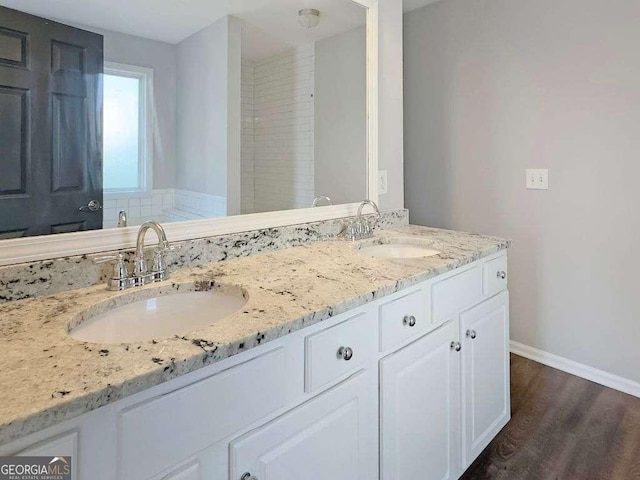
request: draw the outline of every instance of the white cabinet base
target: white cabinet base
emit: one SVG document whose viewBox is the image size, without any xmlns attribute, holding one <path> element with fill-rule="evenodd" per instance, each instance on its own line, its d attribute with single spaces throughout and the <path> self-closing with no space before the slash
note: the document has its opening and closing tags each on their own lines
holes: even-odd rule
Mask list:
<svg viewBox="0 0 640 480">
<path fill-rule="evenodd" d="M 509 329 L 508 292 L 503 292 L 461 315 L 461 335 L 464 339 L 462 353 L 463 443 L 464 467 L 468 467 L 510 419 L 510 392 L 508 335 Z"/>
<path fill-rule="evenodd" d="M 506 251 L 498 253 L 255 348 L 0 447 L 0 454 L 72 456 L 73 479 L 115 480 L 242 480 L 245 473 L 263 480 L 456 480 L 510 419 L 507 266 Z"/>
<path fill-rule="evenodd" d="M 460 353 L 451 348 L 451 342 L 458 342 L 458 326 L 452 322 L 381 361 L 380 373 L 381 475 L 382 480 L 449 480 L 458 478 L 460 472 Z"/>
</svg>

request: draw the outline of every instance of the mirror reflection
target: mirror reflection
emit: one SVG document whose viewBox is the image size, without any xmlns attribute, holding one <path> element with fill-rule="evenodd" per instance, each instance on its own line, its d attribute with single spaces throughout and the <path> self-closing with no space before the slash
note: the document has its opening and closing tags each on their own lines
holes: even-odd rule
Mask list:
<svg viewBox="0 0 640 480">
<path fill-rule="evenodd" d="M 137 225 L 149 220 L 171 222 L 356 202 L 367 197 L 366 46 L 366 9 L 347 0 L 242 0 L 222 2 L 199 0 L 180 2 L 142 0 L 0 0 L 0 239 Z"/>
</svg>

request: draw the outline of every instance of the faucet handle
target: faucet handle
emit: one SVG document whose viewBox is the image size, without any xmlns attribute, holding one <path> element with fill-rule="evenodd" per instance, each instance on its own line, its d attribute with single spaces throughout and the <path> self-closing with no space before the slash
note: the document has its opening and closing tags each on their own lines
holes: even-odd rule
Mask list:
<svg viewBox="0 0 640 480">
<path fill-rule="evenodd" d="M 367 218 L 363 218 L 362 220 L 361 227 L 361 234 L 365 237 L 367 237 L 371 235 L 373 231 L 373 227 Z"/>
<path fill-rule="evenodd" d="M 93 263 L 97 264 L 112 263 L 114 268 L 112 277 L 116 279 L 128 278 L 128 272 L 124 260 L 124 256 L 121 252 L 115 255 L 110 255 L 93 258 Z"/>
<path fill-rule="evenodd" d="M 176 249 L 176 247 L 168 247 L 166 248 L 158 248 L 154 250 L 153 262 L 152 267 L 151 273 L 155 281 L 162 281 L 168 279 L 169 275 L 165 258 L 165 252 Z"/>
<path fill-rule="evenodd" d="M 165 252 L 169 249 L 158 248 L 154 250 L 152 270 L 153 273 L 160 272 L 166 270 L 166 264 L 164 256 Z"/>
<path fill-rule="evenodd" d="M 344 237 L 348 240 L 354 241 L 358 239 L 359 234 L 358 229 L 358 223 L 353 221 L 349 221 L 349 222 L 344 229 L 343 232 Z"/>
<path fill-rule="evenodd" d="M 97 257 L 92 260 L 96 264 L 113 263 L 113 268 L 111 276 L 107 280 L 107 285 L 110 290 L 122 290 L 127 288 L 129 275 L 124 259 L 124 255 L 121 253 L 117 253 L 119 254 Z"/>
</svg>

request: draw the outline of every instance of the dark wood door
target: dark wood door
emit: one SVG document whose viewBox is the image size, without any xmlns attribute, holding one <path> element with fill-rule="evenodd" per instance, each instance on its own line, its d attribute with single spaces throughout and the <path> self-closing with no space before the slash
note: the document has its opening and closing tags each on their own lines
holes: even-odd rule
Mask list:
<svg viewBox="0 0 640 480">
<path fill-rule="evenodd" d="M 0 7 L 0 238 L 6 238 L 102 228 L 102 210 L 79 209 L 93 200 L 102 205 L 102 100 L 103 36 L 3 7 Z"/>
</svg>

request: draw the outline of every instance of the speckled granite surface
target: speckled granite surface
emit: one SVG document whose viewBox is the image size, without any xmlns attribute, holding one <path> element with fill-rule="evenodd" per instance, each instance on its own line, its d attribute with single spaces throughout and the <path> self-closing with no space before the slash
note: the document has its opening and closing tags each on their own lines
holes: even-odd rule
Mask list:
<svg viewBox="0 0 640 480">
<path fill-rule="evenodd" d="M 48 427 L 251 348 L 321 321 L 424 280 L 451 270 L 508 247 L 507 241 L 496 238 L 414 226 L 406 226 L 379 232 L 375 243 L 387 238 L 411 236 L 441 251 L 440 255 L 426 258 L 394 260 L 367 257 L 357 253 L 357 245 L 344 241 L 312 242 L 301 246 L 177 270 L 169 281 L 123 292 L 109 292 L 101 285 L 38 298 L 0 304 L 0 350 L 3 354 L 0 372 L 0 444 Z M 207 328 L 147 343 L 112 345 L 89 344 L 76 341 L 67 335 L 69 325 L 81 321 L 84 310 L 99 303 L 97 311 L 153 296 L 159 291 L 164 294 L 177 290 L 205 290 L 212 288 L 242 290 L 249 301 L 242 310 Z"/>
<path fill-rule="evenodd" d="M 345 219 L 343 218 L 238 233 L 172 243 L 177 249 L 167 254 L 167 263 L 169 270 L 200 265 L 232 258 L 244 257 L 263 252 L 276 250 L 315 241 L 323 241 L 335 238 L 344 229 Z M 62 292 L 104 283 L 111 269 L 108 265 L 97 265 L 84 255 L 0 267 L 0 303 Z M 383 228 L 408 224 L 408 210 L 393 210 L 383 212 L 379 224 Z M 90 257 L 112 254 L 117 252 L 104 252 Z M 130 253 L 126 257 L 129 261 L 134 256 Z"/>
</svg>

